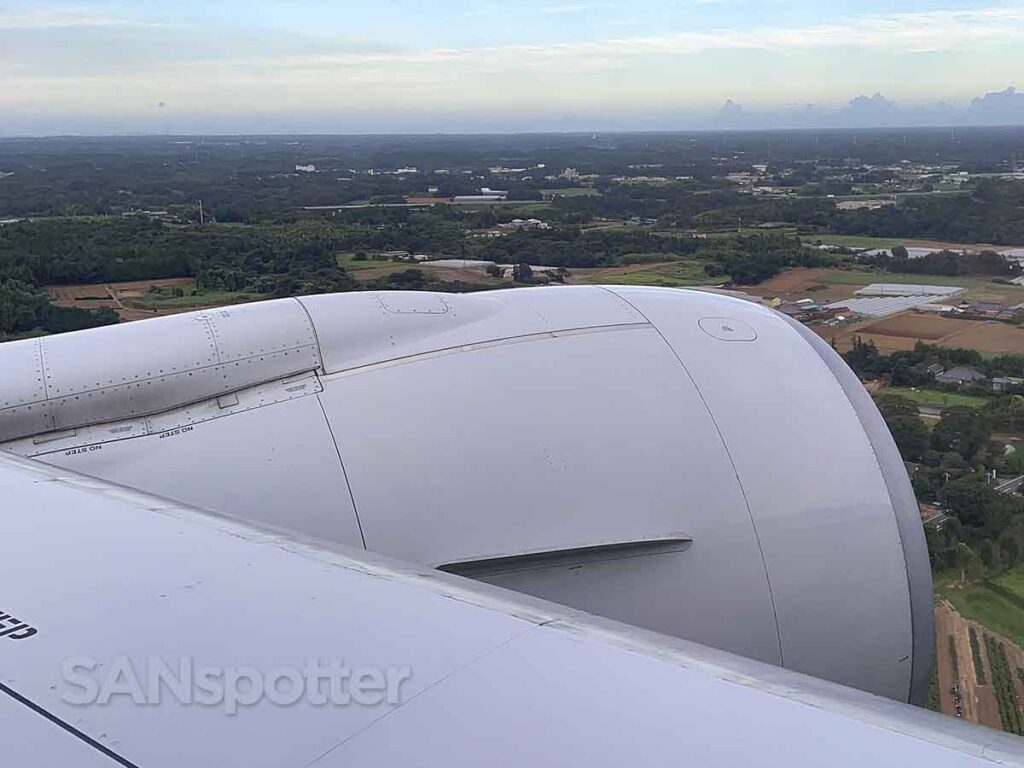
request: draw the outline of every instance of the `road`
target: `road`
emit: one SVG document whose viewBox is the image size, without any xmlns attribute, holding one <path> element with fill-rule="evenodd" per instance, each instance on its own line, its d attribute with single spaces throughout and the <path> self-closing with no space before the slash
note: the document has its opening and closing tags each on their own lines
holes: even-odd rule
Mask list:
<svg viewBox="0 0 1024 768">
<path fill-rule="evenodd" d="M 1024 482 L 1024 474 L 1015 478 L 1003 482 L 994 487 L 996 491 L 1002 493 L 1012 493 L 1018 491 Z"/>
</svg>

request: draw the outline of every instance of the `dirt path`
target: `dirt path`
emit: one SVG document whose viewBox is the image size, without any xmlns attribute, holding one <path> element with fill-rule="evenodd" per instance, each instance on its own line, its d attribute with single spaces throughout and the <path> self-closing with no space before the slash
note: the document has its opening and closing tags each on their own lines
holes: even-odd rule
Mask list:
<svg viewBox="0 0 1024 768">
<path fill-rule="evenodd" d="M 116 308 L 120 311 L 124 311 L 125 306 L 121 300 L 118 292 L 110 285 L 105 285 L 104 288 L 114 303 Z"/>
</svg>

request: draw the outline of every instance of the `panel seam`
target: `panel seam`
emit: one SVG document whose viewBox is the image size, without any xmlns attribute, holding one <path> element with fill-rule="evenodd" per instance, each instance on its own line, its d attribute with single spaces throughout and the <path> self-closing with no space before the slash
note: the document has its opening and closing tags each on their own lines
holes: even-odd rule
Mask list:
<svg viewBox="0 0 1024 768">
<path fill-rule="evenodd" d="M 30 405 L 35 405 L 48 402 L 65 401 L 72 397 L 92 394 L 160 381 L 170 378 L 180 378 L 186 374 L 213 371 L 226 368 L 233 363 L 239 364 L 251 361 L 257 358 L 278 356 L 282 353 L 300 352 L 307 348 L 317 346 L 313 344 L 306 344 L 266 353 L 258 353 L 237 359 L 203 365 L 141 379 L 112 384 L 97 388 L 74 391 L 50 398 L 47 390 L 45 394 L 47 399 L 28 402 L 18 406 L 10 406 L 1 410 L 5 411 Z M 239 387 L 242 389 L 317 370 L 317 368 L 301 368 L 273 379 L 258 381 Z M 180 405 L 186 405 L 202 401 L 209 398 L 205 398 Z M 229 392 L 219 392 L 220 396 Z"/>
<path fill-rule="evenodd" d="M 498 348 L 516 344 L 562 338 L 570 338 L 583 335 L 609 333 L 624 331 L 648 330 L 653 326 L 648 322 L 639 323 L 592 326 L 543 331 L 532 333 L 471 342 L 400 356 L 326 372 L 325 378 L 332 379 L 345 377 L 451 355 Z"/>
<path fill-rule="evenodd" d="M 354 495 L 341 452 L 332 426 L 321 398 L 321 393 L 316 393 L 316 400 L 319 405 L 332 440 L 334 444 L 343 476 L 349 495 L 363 548 L 367 549 L 366 540 Z"/>
<path fill-rule="evenodd" d="M 430 684 L 407 700 L 401 702 L 357 731 L 351 734 L 306 764 L 308 768 L 318 763 L 335 751 L 359 736 L 374 728 L 385 719 L 454 676 L 474 666 L 530 633 L 542 628 L 551 622 L 550 620 L 531 625 L 455 668 Z"/>
<path fill-rule="evenodd" d="M 138 766 L 76 728 L 16 691 L 0 682 L 0 691 L 27 708 L 117 763 L 126 768 L 138 768 Z"/>
<path fill-rule="evenodd" d="M 326 374 L 326 369 L 324 365 L 324 358 L 323 351 L 316 328 L 316 325 L 307 307 L 302 301 L 300 297 L 292 297 L 298 303 L 306 317 L 311 331 L 316 348 L 319 366 L 320 371 Z"/>
</svg>

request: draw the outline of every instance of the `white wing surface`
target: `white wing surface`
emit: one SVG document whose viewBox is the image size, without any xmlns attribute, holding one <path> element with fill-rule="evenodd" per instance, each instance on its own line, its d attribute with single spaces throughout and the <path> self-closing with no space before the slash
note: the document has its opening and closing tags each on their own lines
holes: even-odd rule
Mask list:
<svg viewBox="0 0 1024 768">
<path fill-rule="evenodd" d="M 685 765 L 704 766 L 975 766 L 1020 763 L 1024 758 L 1020 740 L 801 674 L 584 614 L 480 583 L 337 546 L 328 548 L 7 454 L 0 454 L 0 486 L 4 584 L 0 606 L 0 720 L 5 764 L 97 766 L 443 766 Z M 361 701 L 320 701 L 309 690 L 289 704 L 280 693 L 249 703 L 199 702 L 196 685 L 180 687 L 182 664 L 210 672 L 246 669 L 253 679 L 292 680 L 286 673 L 334 661 L 362 674 L 395 674 L 397 696 L 372 701 L 363 685 Z M 180 674 L 153 700 L 147 674 L 160 664 Z"/>
</svg>

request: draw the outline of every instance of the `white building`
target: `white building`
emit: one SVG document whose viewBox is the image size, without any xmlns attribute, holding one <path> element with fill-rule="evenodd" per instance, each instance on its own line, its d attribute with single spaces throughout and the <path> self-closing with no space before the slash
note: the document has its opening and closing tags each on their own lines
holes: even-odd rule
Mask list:
<svg viewBox="0 0 1024 768">
<path fill-rule="evenodd" d="M 510 222 L 498 224 L 498 228 L 508 230 L 545 230 L 550 229 L 550 225 L 546 222 L 535 218 L 525 219 L 527 220 L 517 218 Z"/>
<path fill-rule="evenodd" d="M 837 209 L 843 211 L 866 210 L 875 210 L 896 205 L 896 201 L 887 199 L 866 199 L 862 200 L 842 200 L 835 203 Z"/>
</svg>

